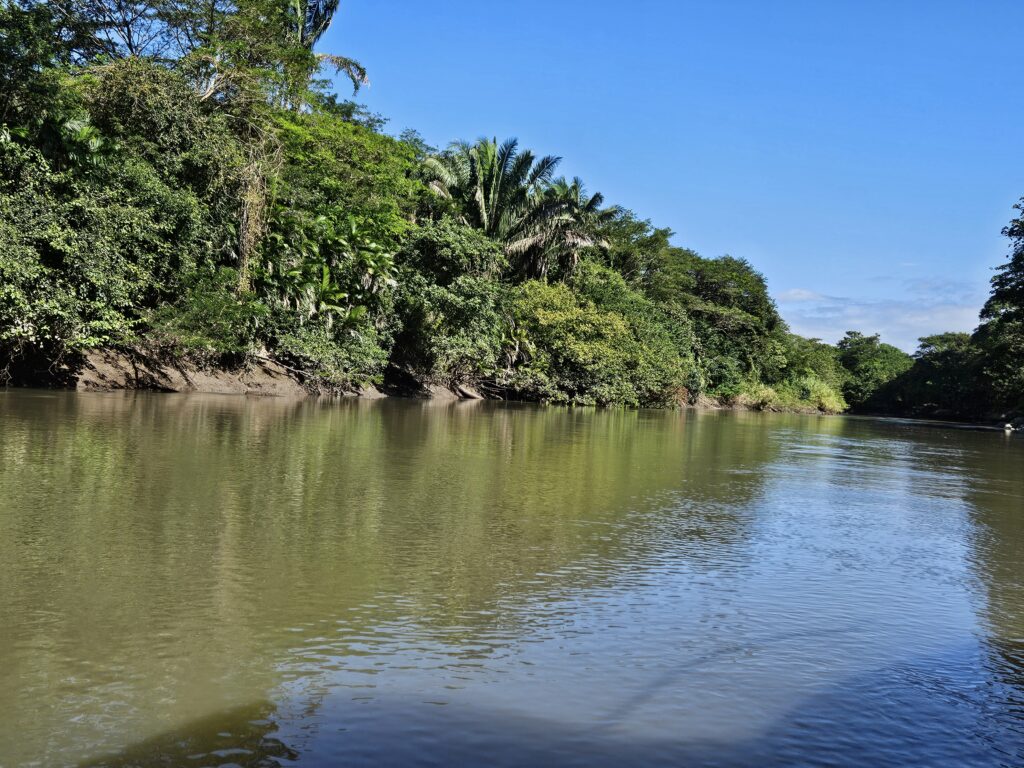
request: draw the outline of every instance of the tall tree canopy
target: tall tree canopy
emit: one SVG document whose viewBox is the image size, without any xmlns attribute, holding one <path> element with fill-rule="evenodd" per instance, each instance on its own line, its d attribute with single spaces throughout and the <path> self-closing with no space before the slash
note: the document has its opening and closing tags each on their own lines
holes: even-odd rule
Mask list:
<svg viewBox="0 0 1024 768">
<path fill-rule="evenodd" d="M 1024 216 L 1016 216 L 1002 232 L 1010 241 L 1011 249 L 1008 261 L 997 269 L 997 273 L 992 279 L 992 292 L 981 313 L 982 323 L 975 335 L 975 340 L 987 354 L 984 366 L 986 382 L 996 403 L 1005 408 L 1024 408 Z M 1014 206 L 1018 212 L 1024 212 L 1024 198 Z"/>
<path fill-rule="evenodd" d="M 457 142 L 442 154 L 428 158 L 425 165 L 431 188 L 452 203 L 463 222 L 478 229 L 502 243 L 515 269 L 524 277 L 544 277 L 554 268 L 573 269 L 581 249 L 599 244 L 597 233 L 599 223 L 609 214 L 601 209 L 603 198 L 600 194 L 589 195 L 578 178 L 570 182 L 552 178 L 561 158 L 552 156 L 536 157 L 530 150 L 519 150 L 517 139 L 510 139 L 499 144 L 496 139 L 480 139 L 474 143 Z"/>
</svg>

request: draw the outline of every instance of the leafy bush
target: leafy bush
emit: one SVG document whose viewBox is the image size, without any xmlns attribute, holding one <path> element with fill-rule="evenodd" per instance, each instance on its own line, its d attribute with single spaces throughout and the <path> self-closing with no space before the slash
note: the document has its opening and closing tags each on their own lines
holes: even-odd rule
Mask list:
<svg viewBox="0 0 1024 768">
<path fill-rule="evenodd" d="M 839 413 L 847 409 L 847 404 L 841 393 L 833 384 L 813 374 L 806 374 L 796 378 L 788 380 L 777 387 L 784 407 L 798 409 L 809 407 L 825 413 Z"/>
<path fill-rule="evenodd" d="M 683 372 L 678 355 L 664 356 L 665 350 L 638 340 L 628 321 L 619 313 L 601 310 L 588 298 L 576 295 L 566 284 L 551 285 L 538 281 L 529 281 L 514 289 L 511 304 L 512 325 L 507 343 L 510 366 L 503 375 L 502 383 L 518 394 L 543 401 L 579 404 L 663 405 L 676 401 Z"/>
<path fill-rule="evenodd" d="M 0 284 L 0 339 L 10 354 L 29 348 L 53 358 L 100 345 L 131 341 L 146 311 L 181 294 L 183 277 L 212 262 L 217 244 L 226 238 L 228 184 L 213 181 L 231 176 L 231 140 L 219 120 L 188 109 L 196 100 L 178 76 L 146 62 L 119 62 L 95 69 L 90 75 L 73 79 L 49 69 L 48 85 L 51 108 L 40 113 L 45 116 L 0 140 Z M 159 122 L 151 115 L 154 99 L 163 111 Z M 145 145 L 161 136 L 164 143 L 147 150 Z M 167 137 L 181 134 L 180 140 L 169 146 Z"/>
<path fill-rule="evenodd" d="M 381 382 L 388 359 L 390 348 L 390 337 L 371 325 L 347 329 L 329 328 L 322 322 L 316 321 L 296 327 L 292 325 L 276 339 L 276 349 L 279 355 L 300 369 L 328 384 L 344 388 Z"/>
<path fill-rule="evenodd" d="M 658 250 L 643 279 L 648 293 L 658 301 L 678 307 L 691 319 L 695 341 L 693 347 L 700 383 L 711 395 L 727 398 L 738 396 L 748 380 L 776 381 L 785 367 L 785 340 L 788 332 L 767 289 L 764 278 L 744 260 L 728 257 L 705 259 L 688 249 L 665 247 Z"/>
<path fill-rule="evenodd" d="M 640 373 L 642 379 L 661 382 L 656 387 L 664 392 L 671 402 L 675 402 L 685 389 L 686 395 L 699 393 L 701 387 L 694 354 L 695 341 L 692 321 L 679 306 L 659 304 L 631 285 L 616 271 L 592 261 L 584 261 L 578 267 L 569 285 L 580 294 L 591 300 L 599 310 L 615 312 L 626 320 L 636 342 L 649 352 L 643 359 L 662 359 L 673 369 L 674 381 L 663 382 L 661 373 L 646 371 Z M 651 402 L 660 401 L 651 391 Z"/>
<path fill-rule="evenodd" d="M 846 409 L 846 404 L 841 395 L 827 383 L 812 375 L 787 380 L 774 386 L 753 380 L 748 380 L 740 385 L 736 394 L 727 400 L 733 404 L 757 410 L 838 413 Z"/>
<path fill-rule="evenodd" d="M 108 195 L 86 183 L 53 172 L 39 151 L 0 141 L 0 287 L 0 337 L 10 352 L 28 346 L 43 350 L 54 357 L 132 336 L 139 306 L 151 290 L 152 259 L 156 256 L 153 239 L 159 229 L 151 212 L 135 206 L 122 195 Z"/>
<path fill-rule="evenodd" d="M 894 404 L 891 388 L 887 389 L 888 385 L 911 368 L 914 360 L 911 356 L 895 347 L 881 342 L 878 335 L 868 336 L 850 330 L 838 343 L 839 359 L 846 372 L 843 388 L 843 396 L 852 408 L 864 410 L 891 410 Z"/>
<path fill-rule="evenodd" d="M 281 144 L 282 166 L 274 188 L 278 205 L 312 219 L 339 211 L 365 222 L 373 222 L 374 238 L 385 250 L 397 247 L 410 226 L 409 219 L 423 193 L 422 184 L 414 179 L 414 151 L 411 146 L 362 126 L 346 122 L 329 114 L 281 113 L 276 118 L 277 137 Z"/>
<path fill-rule="evenodd" d="M 833 389 L 839 394 L 845 380 L 845 372 L 839 359 L 838 350 L 833 346 L 822 342 L 818 339 L 808 339 L 792 334 L 787 334 L 785 352 L 786 364 L 784 378 L 788 379 L 809 377 L 814 377 Z"/>
<path fill-rule="evenodd" d="M 239 296 L 236 290 L 238 279 L 237 272 L 229 268 L 222 268 L 214 272 L 196 274 L 184 287 L 184 293 L 179 301 L 159 307 L 149 315 L 150 335 L 161 344 L 172 349 L 208 351 L 220 354 L 243 354 L 251 351 L 256 341 L 259 325 L 270 313 L 269 309 L 252 294 Z"/>
<path fill-rule="evenodd" d="M 502 286 L 487 278 L 468 275 L 459 276 L 446 286 L 433 284 L 420 274 L 408 272 L 402 286 L 398 307 L 403 329 L 396 344 L 396 357 L 402 367 L 427 382 L 447 385 L 478 382 L 481 378 L 493 376 L 498 367 L 502 344 L 503 315 L 502 308 L 504 293 Z"/>
<path fill-rule="evenodd" d="M 446 286 L 461 275 L 490 278 L 497 277 L 508 264 L 500 246 L 481 232 L 445 217 L 436 222 L 427 222 L 410 233 L 398 255 L 399 262 L 414 270 L 429 276 L 437 285 Z"/>
</svg>

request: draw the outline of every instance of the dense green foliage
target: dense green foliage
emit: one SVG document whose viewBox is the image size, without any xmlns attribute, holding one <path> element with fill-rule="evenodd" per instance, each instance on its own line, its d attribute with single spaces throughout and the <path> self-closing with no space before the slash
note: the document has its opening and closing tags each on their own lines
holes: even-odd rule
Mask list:
<svg viewBox="0 0 1024 768">
<path fill-rule="evenodd" d="M 844 396 L 852 407 L 862 409 L 879 409 L 879 403 L 892 382 L 911 368 L 913 361 L 910 355 L 891 345 L 881 342 L 879 335 L 867 336 L 851 330 L 838 343 L 839 361 L 848 374 L 842 386 Z"/>
<path fill-rule="evenodd" d="M 929 339 L 915 360 L 875 338 L 851 333 L 836 347 L 790 334 L 759 272 L 741 258 L 708 259 L 671 243 L 673 233 L 586 190 L 581 180 L 555 177 L 560 158 L 537 156 L 511 140 L 482 139 L 435 151 L 411 131 L 396 139 L 382 132 L 384 120 L 326 90 L 323 72 L 347 73 L 356 89 L 367 77 L 358 61 L 314 51 L 338 4 L 268 0 L 154 0 L 144 3 L 74 2 L 56 5 L 32 0 L 0 0 L 0 371 L 14 376 L 20 360 L 72 361 L 93 347 L 142 345 L 211 362 L 271 356 L 315 382 L 344 389 L 391 381 L 475 387 L 493 395 L 572 404 L 670 406 L 708 398 L 757 408 L 898 410 L 927 401 L 928 410 L 958 409 L 954 400 L 984 391 L 983 402 L 1020 404 L 1024 227 L 1018 219 L 1008 230 L 1016 253 L 996 279 L 982 328 L 973 340 L 949 335 Z M 970 384 L 957 383 L 952 371 L 971 370 Z"/>
<path fill-rule="evenodd" d="M 979 368 L 981 353 L 967 333 L 944 333 L 922 338 L 912 367 L 895 382 L 890 395 L 890 402 L 884 405 L 886 410 L 917 415 L 944 416 L 984 415 L 984 410 L 991 401 L 981 397 L 979 390 Z"/>
<path fill-rule="evenodd" d="M 974 342 L 984 355 L 979 364 L 981 369 L 980 380 L 986 397 L 1000 407 L 1012 410 L 1024 410 L 1024 216 L 1017 216 L 1002 233 L 1011 240 L 1011 253 L 1008 262 L 1000 267 L 992 281 L 992 293 L 981 314 L 982 322 L 974 337 Z M 1015 206 L 1017 212 L 1024 212 L 1024 199 Z"/>
<path fill-rule="evenodd" d="M 595 265 L 593 271 L 585 269 L 573 285 L 530 280 L 514 289 L 511 303 L 513 347 L 509 352 L 508 384 L 514 392 L 532 399 L 583 404 L 665 405 L 677 401 L 687 372 L 669 331 L 659 320 L 657 308 L 639 293 L 630 289 L 619 276 Z M 593 297 L 602 295 L 609 300 L 598 303 Z"/>
</svg>

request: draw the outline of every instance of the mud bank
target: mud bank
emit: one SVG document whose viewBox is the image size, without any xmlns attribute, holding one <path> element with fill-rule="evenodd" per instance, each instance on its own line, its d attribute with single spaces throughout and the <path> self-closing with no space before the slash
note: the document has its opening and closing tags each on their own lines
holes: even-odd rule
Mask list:
<svg viewBox="0 0 1024 768">
<path fill-rule="evenodd" d="M 297 370 L 269 357 L 251 356 L 235 364 L 216 363 L 185 359 L 142 349 L 97 349 L 86 354 L 65 380 L 67 385 L 79 391 L 146 390 L 185 393 L 225 394 L 295 398 L 322 395 L 338 395 L 377 398 L 389 396 L 416 397 L 436 399 L 484 399 L 483 395 L 470 386 L 463 385 L 451 388 L 420 383 L 409 377 L 403 377 L 400 381 L 379 387 L 373 385 L 352 388 L 326 387 Z"/>
<path fill-rule="evenodd" d="M 89 351 L 75 361 L 57 365 L 43 361 L 22 368 L 11 383 L 17 385 L 69 389 L 88 392 L 136 390 L 297 398 L 328 395 L 370 398 L 397 397 L 448 400 L 505 399 L 504 392 L 484 390 L 465 384 L 446 386 L 424 383 L 406 372 L 393 367 L 389 369 L 382 384 L 359 387 L 342 387 L 330 386 L 267 355 L 250 355 L 238 360 L 191 358 L 173 354 L 163 350 L 141 346 L 128 348 L 102 348 Z M 701 410 L 784 411 L 819 415 L 824 412 L 813 408 L 787 409 L 760 406 L 740 400 L 727 400 L 701 395 L 692 401 L 679 403 L 680 407 Z"/>
</svg>

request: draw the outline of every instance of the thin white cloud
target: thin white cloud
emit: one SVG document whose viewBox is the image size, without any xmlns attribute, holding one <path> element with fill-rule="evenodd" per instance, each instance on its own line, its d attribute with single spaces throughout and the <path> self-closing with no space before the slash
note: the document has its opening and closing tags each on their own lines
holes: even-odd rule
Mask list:
<svg viewBox="0 0 1024 768">
<path fill-rule="evenodd" d="M 777 294 L 776 298 L 778 302 L 792 303 L 818 301 L 827 298 L 821 294 L 807 290 L 798 288 L 794 288 Z"/>
<path fill-rule="evenodd" d="M 913 353 L 920 337 L 948 331 L 971 331 L 978 325 L 978 313 L 985 297 L 974 285 L 954 281 L 918 279 L 903 282 L 905 298 L 897 299 L 862 300 L 846 297 L 826 296 L 803 288 L 794 288 L 776 294 L 781 313 L 795 333 L 834 343 L 850 329 L 869 334 L 879 333 L 884 341 Z"/>
</svg>

